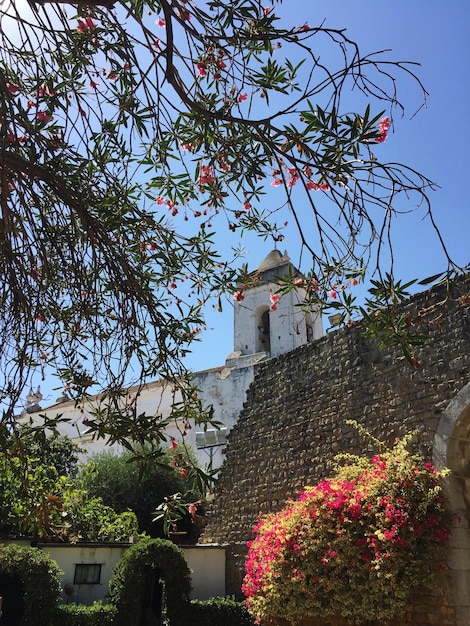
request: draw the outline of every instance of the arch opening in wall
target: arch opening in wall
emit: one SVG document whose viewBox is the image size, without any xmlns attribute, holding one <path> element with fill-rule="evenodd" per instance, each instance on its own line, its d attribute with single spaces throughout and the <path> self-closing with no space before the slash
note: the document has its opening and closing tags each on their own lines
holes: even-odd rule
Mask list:
<svg viewBox="0 0 470 626">
<path fill-rule="evenodd" d="M 433 463 L 439 471 L 445 467 L 451 470 L 451 474 L 445 480 L 444 488 L 449 510 L 452 516 L 452 526 L 448 552 L 449 584 L 458 624 L 470 623 L 470 508 L 470 384 L 469 382 L 449 404 L 441 417 L 435 437 L 433 453 Z"/>
<path fill-rule="evenodd" d="M 306 332 L 306 341 L 309 342 L 313 341 L 314 337 L 314 330 L 312 316 L 309 312 L 305 314 L 304 320 Z"/>
<path fill-rule="evenodd" d="M 256 313 L 256 352 L 266 352 L 270 353 L 271 349 L 271 339 L 270 335 L 271 331 L 270 316 L 270 309 L 266 305 L 258 309 Z"/>
</svg>

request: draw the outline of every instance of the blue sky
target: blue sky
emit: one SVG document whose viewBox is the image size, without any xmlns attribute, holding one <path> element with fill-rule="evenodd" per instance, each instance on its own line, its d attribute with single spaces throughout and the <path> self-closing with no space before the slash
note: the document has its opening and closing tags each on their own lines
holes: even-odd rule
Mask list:
<svg viewBox="0 0 470 626">
<path fill-rule="evenodd" d="M 278 9 L 288 27 L 306 23 L 313 27 L 323 22 L 332 28 L 347 29 L 347 35 L 358 44 L 363 54 L 391 48 L 390 60 L 414 61 L 422 65 L 415 70 L 428 92 L 427 107 L 410 119 L 421 103 L 408 81 L 403 82 L 401 96 L 408 106 L 404 117 L 395 116 L 393 132 L 381 147 L 381 160 L 401 162 L 417 169 L 441 187 L 431 194 L 432 206 L 437 224 L 443 235 L 450 254 L 455 262 L 463 266 L 469 263 L 470 214 L 468 204 L 467 182 L 469 178 L 466 152 L 470 137 L 469 109 L 470 91 L 470 2 L 466 0 L 396 0 L 392 3 L 366 0 L 330 0 L 323 2 L 308 0 L 285 0 Z M 402 215 L 396 226 L 395 251 L 395 273 L 404 279 L 422 278 L 446 269 L 446 260 L 429 225 L 422 221 L 422 214 Z M 207 330 L 186 360 L 188 368 L 199 370 L 222 365 L 233 347 L 233 309 L 228 301 L 221 314 L 209 308 L 207 312 Z M 227 234 L 218 235 L 222 249 L 244 245 L 245 260 L 253 270 L 274 246 L 251 234 L 245 234 L 241 240 L 227 230 Z M 287 250 L 294 264 L 299 265 L 299 242 L 293 229 L 287 229 L 285 241 L 278 248 Z M 56 386 L 56 380 L 41 382 L 46 396 L 42 406 L 52 403 L 60 393 L 46 390 Z"/>
<path fill-rule="evenodd" d="M 286 16 L 286 24 L 296 25 L 307 22 L 312 26 L 326 20 L 326 25 L 336 28 L 346 28 L 348 36 L 358 43 L 363 53 L 391 48 L 390 60 L 416 61 L 422 65 L 415 70 L 428 92 L 427 107 L 410 119 L 421 102 L 407 91 L 406 82 L 402 96 L 409 106 L 403 118 L 396 117 L 394 131 L 383 146 L 381 158 L 404 163 L 415 168 L 439 185 L 439 189 L 431 193 L 432 207 L 437 224 L 443 235 L 451 257 L 461 266 L 470 263 L 470 214 L 468 184 L 470 176 L 466 154 L 470 139 L 470 2 L 466 0 L 412 0 L 396 0 L 392 3 L 364 0 L 330 0 L 326 2 L 314 2 L 310 0 L 285 0 L 280 10 Z M 395 251 L 396 274 L 404 279 L 421 278 L 446 270 L 446 262 L 432 228 L 417 215 L 402 215 L 396 226 Z M 233 312 L 229 303 L 222 313 L 208 312 L 208 330 L 187 358 L 187 363 L 194 371 L 222 364 L 232 349 Z M 273 249 L 271 244 L 253 236 L 244 236 L 242 242 L 246 249 L 246 260 L 252 270 Z M 298 261 L 299 243 L 290 230 L 279 249 L 287 249 L 294 264 Z"/>
</svg>

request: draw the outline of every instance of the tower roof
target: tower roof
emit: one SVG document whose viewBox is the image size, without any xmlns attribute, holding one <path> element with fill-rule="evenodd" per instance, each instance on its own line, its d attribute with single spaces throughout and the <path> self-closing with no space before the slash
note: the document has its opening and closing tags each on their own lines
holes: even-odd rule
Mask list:
<svg viewBox="0 0 470 626">
<path fill-rule="evenodd" d="M 300 272 L 291 264 L 289 255 L 288 255 L 286 250 L 283 255 L 279 250 L 275 249 L 269 253 L 256 269 L 256 273 L 259 275 L 261 282 L 271 282 L 277 277 L 288 275 L 290 267 L 290 273 L 300 276 Z"/>
</svg>

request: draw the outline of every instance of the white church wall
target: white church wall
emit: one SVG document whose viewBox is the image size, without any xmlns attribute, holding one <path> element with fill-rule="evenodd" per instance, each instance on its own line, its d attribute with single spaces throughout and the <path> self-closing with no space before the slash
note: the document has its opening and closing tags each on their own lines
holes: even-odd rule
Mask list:
<svg viewBox="0 0 470 626">
<path fill-rule="evenodd" d="M 270 296 L 277 292 L 276 275 L 292 271 L 287 254 L 274 249 L 258 267 L 260 281 L 244 291 L 244 301 L 234 303 L 234 350 L 227 358 L 223 366 L 193 373 L 193 383 L 200 391 L 200 398 L 204 406 L 213 406 L 214 418 L 229 432 L 237 420 L 246 397 L 246 392 L 254 378 L 257 366 L 268 358 L 282 354 L 321 336 L 322 324 L 319 316 L 302 311 L 301 303 L 305 293 L 301 287 L 282 296 L 272 309 Z M 37 401 L 42 398 L 31 393 L 29 411 L 18 417 L 20 424 L 32 419 L 35 424 L 40 423 L 42 414 L 52 417 L 59 415 L 68 420 L 59 425 L 60 432 L 73 440 L 89 454 L 111 449 L 119 454 L 123 448 L 117 444 L 109 445 L 106 439 L 93 439 L 87 428 L 86 421 L 93 419 L 92 412 L 100 397 L 90 398 L 82 405 L 76 406 L 74 402 L 66 401 L 40 411 Z M 173 403 L 180 399 L 170 385 L 157 380 L 140 388 L 131 388 L 122 400 L 122 409 L 132 415 L 132 411 L 169 418 Z M 183 420 L 170 421 L 165 431 L 167 439 L 181 440 L 185 432 L 184 441 L 193 447 L 196 457 L 203 467 L 220 467 L 223 462 L 223 445 L 202 448 L 197 445 L 197 433 L 204 429 L 193 424 L 189 429 Z"/>
</svg>

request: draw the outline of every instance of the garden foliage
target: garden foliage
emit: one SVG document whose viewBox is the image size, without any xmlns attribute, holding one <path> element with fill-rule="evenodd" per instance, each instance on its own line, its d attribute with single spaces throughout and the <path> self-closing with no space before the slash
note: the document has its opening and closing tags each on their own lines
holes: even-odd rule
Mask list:
<svg viewBox="0 0 470 626">
<path fill-rule="evenodd" d="M 191 582 L 190 571 L 181 550 L 168 540 L 154 539 L 143 539 L 127 550 L 115 566 L 113 572 L 113 576 L 110 582 L 109 602 L 116 607 L 117 613 L 115 620 L 116 626 L 138 626 L 142 604 L 142 598 L 145 586 L 146 568 L 158 569 L 160 578 L 163 582 L 165 591 L 165 608 L 168 619 L 171 626 L 187 626 L 189 596 L 191 588 Z"/>
<path fill-rule="evenodd" d="M 294 624 L 303 617 L 341 615 L 358 622 L 392 617 L 402 612 L 412 590 L 418 586 L 431 584 L 442 557 L 442 550 L 449 538 L 449 521 L 440 483 L 441 475 L 418 455 L 407 450 L 410 437 L 406 437 L 370 459 L 346 455 L 332 478 L 308 488 L 282 510 L 259 520 L 254 529 L 255 539 L 250 542 L 243 588 L 250 612 L 257 618 L 286 618 Z"/>
<path fill-rule="evenodd" d="M 109 604 L 104 604 L 101 602 L 96 602 L 89 606 L 74 604 L 64 604 L 57 606 L 48 623 L 47 626 L 113 626 L 116 612 L 115 607 Z"/>
<path fill-rule="evenodd" d="M 187 624 L 191 624 L 195 626 L 253 626 L 254 622 L 247 609 L 244 603 L 235 601 L 233 598 L 221 597 L 214 597 L 207 600 L 192 600 L 188 608 Z"/>
<path fill-rule="evenodd" d="M 19 546 L 14 544 L 0 546 L 0 574 L 14 577 L 22 589 L 23 599 L 20 626 L 45 626 L 52 614 L 60 597 L 61 586 L 60 577 L 61 573 L 55 561 L 47 554 L 36 548 Z M 4 608 L 6 618 L 7 607 Z M 5 598 L 5 604 L 9 599 Z"/>
</svg>

